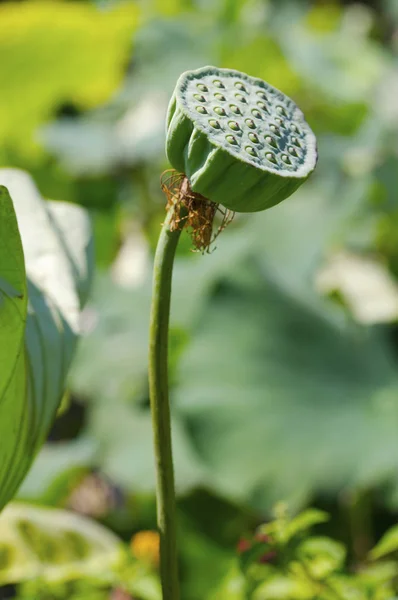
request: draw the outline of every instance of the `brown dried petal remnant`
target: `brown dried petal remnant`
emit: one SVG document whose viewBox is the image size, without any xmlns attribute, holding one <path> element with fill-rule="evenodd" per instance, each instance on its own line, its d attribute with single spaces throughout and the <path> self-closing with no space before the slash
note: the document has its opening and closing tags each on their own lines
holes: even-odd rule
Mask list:
<svg viewBox="0 0 398 600">
<path fill-rule="evenodd" d="M 174 209 L 174 216 L 170 226 L 172 231 L 186 227 L 190 230 L 191 239 L 194 247 L 193 251 L 203 252 L 210 252 L 210 247 L 218 236 L 234 218 L 234 212 L 224 208 L 201 195 L 192 191 L 190 187 L 188 179 L 183 173 L 179 173 L 175 170 L 171 169 L 164 172 L 161 178 L 161 187 L 167 198 L 166 210 Z M 221 216 L 221 224 L 216 228 L 215 233 L 213 225 L 216 215 Z"/>
</svg>

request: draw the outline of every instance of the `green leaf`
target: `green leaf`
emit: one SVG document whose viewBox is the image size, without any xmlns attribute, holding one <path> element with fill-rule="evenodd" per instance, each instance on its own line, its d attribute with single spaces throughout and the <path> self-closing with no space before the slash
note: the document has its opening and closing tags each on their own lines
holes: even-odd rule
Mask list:
<svg viewBox="0 0 398 600">
<path fill-rule="evenodd" d="M 327 537 L 311 537 L 301 543 L 297 550 L 299 559 L 303 562 L 313 578 L 318 579 L 323 579 L 337 571 L 343 566 L 346 555 L 346 551 L 343 545 Z"/>
<path fill-rule="evenodd" d="M 370 558 L 374 560 L 381 558 L 393 552 L 398 552 L 398 524 L 386 532 L 381 539 L 376 545 L 369 553 Z"/>
<path fill-rule="evenodd" d="M 3 342 L 0 346 L 0 396 L 1 402 L 14 375 L 15 365 L 22 350 L 27 304 L 26 283 L 24 259 L 18 226 L 12 202 L 7 189 L 0 185 L 0 325 Z"/>
<path fill-rule="evenodd" d="M 60 506 L 69 495 L 73 486 L 71 484 L 80 474 L 89 472 L 97 463 L 98 442 L 81 435 L 76 439 L 68 441 L 45 444 L 38 454 L 30 470 L 18 491 L 18 498 L 25 501 L 33 501 L 56 506 Z"/>
<path fill-rule="evenodd" d="M 246 584 L 244 577 L 236 565 L 233 565 L 225 577 L 215 591 L 208 596 L 208 600 L 218 600 L 226 598 L 229 600 L 245 600 L 247 596 L 245 592 Z"/>
<path fill-rule="evenodd" d="M 218 491 L 264 508 L 283 498 L 300 504 L 312 490 L 337 490 L 348 482 L 371 481 L 393 471 L 393 457 L 397 450 L 395 426 L 398 415 L 396 397 L 397 381 L 388 350 L 374 332 L 329 319 L 328 312 L 321 313 L 319 304 L 306 305 L 283 289 L 268 271 L 266 282 L 260 271 L 244 262 L 241 266 L 241 283 L 224 283 L 205 308 L 194 337 L 181 362 L 178 374 L 180 384 L 175 391 L 175 405 L 191 433 L 194 447 L 212 475 L 213 483 Z"/>
<path fill-rule="evenodd" d="M 21 503 L 11 503 L 0 516 L 0 584 L 20 582 L 35 577 L 41 577 L 54 581 L 63 581 L 83 575 L 88 576 L 111 568 L 120 558 L 121 542 L 114 534 L 98 524 L 74 513 L 62 510 L 36 507 Z"/>
<path fill-rule="evenodd" d="M 329 520 L 329 516 L 326 512 L 316 509 L 307 509 L 295 517 L 287 524 L 285 533 L 288 541 L 289 540 L 300 534 L 305 532 L 309 529 L 315 525 L 327 522 Z"/>
<path fill-rule="evenodd" d="M 0 485 L 0 507 L 5 503 L 4 496 L 9 497 L 9 488 L 12 483 L 11 473 L 14 466 L 23 459 L 23 447 L 15 443 L 17 439 L 27 435 L 27 420 L 25 416 L 29 410 L 26 398 L 26 367 L 24 345 L 25 326 L 27 307 L 27 295 L 24 258 L 18 226 L 11 198 L 6 188 L 0 185 L 0 329 L 1 333 L 0 354 L 0 428 L 1 450 Z"/>
<path fill-rule="evenodd" d="M 76 206 L 60 204 L 52 205 L 44 202 L 29 176 L 18 170 L 0 170 L 0 184 L 5 184 L 11 193 L 21 235 L 25 257 L 29 299 L 25 338 L 25 352 L 20 352 L 15 368 L 19 376 L 13 378 L 14 388 L 8 387 L 7 400 L 0 405 L 0 427 L 5 429 L 1 435 L 3 456 L 0 472 L 0 508 L 12 498 L 27 472 L 51 425 L 64 392 L 65 379 L 74 351 L 79 331 L 80 310 L 87 294 L 87 286 L 91 276 L 90 267 L 92 253 L 90 227 L 84 211 Z"/>
</svg>

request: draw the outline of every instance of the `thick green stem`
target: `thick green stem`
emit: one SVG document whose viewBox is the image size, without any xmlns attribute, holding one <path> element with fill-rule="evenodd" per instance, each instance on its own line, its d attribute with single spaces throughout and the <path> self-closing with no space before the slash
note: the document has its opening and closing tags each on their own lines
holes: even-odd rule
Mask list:
<svg viewBox="0 0 398 600">
<path fill-rule="evenodd" d="M 168 386 L 168 339 L 171 287 L 173 264 L 176 249 L 181 232 L 179 228 L 171 231 L 170 225 L 178 208 L 172 207 L 169 211 L 160 235 L 155 256 L 153 280 L 153 293 L 151 310 L 150 333 L 149 377 L 151 405 L 157 477 L 157 508 L 160 543 L 161 577 L 163 600 L 180 600 L 179 588 L 176 531 L 176 514 L 170 414 Z"/>
</svg>

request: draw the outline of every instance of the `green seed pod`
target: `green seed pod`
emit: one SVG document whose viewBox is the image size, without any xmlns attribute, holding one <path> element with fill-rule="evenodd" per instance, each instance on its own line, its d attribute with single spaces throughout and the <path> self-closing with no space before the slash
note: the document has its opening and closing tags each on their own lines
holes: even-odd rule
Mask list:
<svg viewBox="0 0 398 600">
<path fill-rule="evenodd" d="M 197 70 L 183 73 L 178 81 L 168 110 L 166 151 L 169 161 L 174 168 L 187 176 L 192 190 L 216 203 L 238 212 L 254 212 L 272 207 L 291 195 L 308 177 L 315 169 L 317 158 L 316 138 L 306 121 L 302 112 L 292 100 L 266 82 L 237 71 L 208 66 Z M 218 127 L 214 127 L 215 119 L 209 119 L 209 115 L 216 115 Z M 207 112 L 199 111 L 198 100 Z M 221 108 L 220 88 L 224 99 Z M 231 129 L 240 134 L 232 135 Z"/>
</svg>

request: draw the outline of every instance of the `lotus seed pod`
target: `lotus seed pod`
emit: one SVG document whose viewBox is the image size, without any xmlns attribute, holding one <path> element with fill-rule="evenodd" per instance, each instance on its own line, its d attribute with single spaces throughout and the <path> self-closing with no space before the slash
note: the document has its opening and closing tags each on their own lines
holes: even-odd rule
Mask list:
<svg viewBox="0 0 398 600">
<path fill-rule="evenodd" d="M 178 171 L 185 174 L 193 191 L 231 210 L 241 212 L 254 212 L 272 207 L 291 195 L 308 177 L 314 170 L 317 160 L 316 137 L 306 122 L 302 112 L 292 100 L 266 82 L 237 71 L 208 66 L 194 71 L 188 71 L 180 75 L 168 109 L 166 152 L 171 165 Z"/>
</svg>

